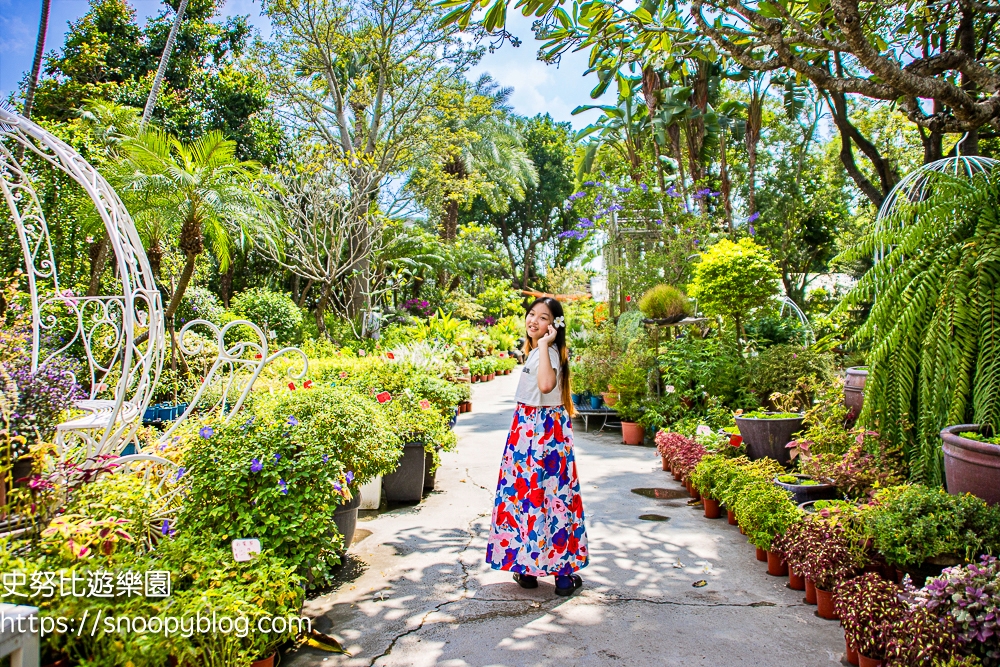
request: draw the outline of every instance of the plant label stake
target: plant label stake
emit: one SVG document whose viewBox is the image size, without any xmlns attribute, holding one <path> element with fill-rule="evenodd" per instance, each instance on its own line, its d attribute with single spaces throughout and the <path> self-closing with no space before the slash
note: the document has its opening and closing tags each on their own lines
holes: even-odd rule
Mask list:
<svg viewBox="0 0 1000 667">
<path fill-rule="evenodd" d="M 262 551 L 259 539 L 236 539 L 232 541 L 232 553 L 236 562 L 244 562 L 249 561 L 253 558 L 254 554 L 258 554 Z"/>
</svg>

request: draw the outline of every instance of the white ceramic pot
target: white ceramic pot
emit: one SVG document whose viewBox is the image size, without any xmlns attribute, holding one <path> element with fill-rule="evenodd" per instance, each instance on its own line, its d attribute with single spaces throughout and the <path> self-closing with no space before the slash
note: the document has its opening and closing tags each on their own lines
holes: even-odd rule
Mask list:
<svg viewBox="0 0 1000 667">
<path fill-rule="evenodd" d="M 382 486 L 382 477 L 379 475 L 360 487 L 361 503 L 359 510 L 376 510 L 380 507 Z"/>
</svg>

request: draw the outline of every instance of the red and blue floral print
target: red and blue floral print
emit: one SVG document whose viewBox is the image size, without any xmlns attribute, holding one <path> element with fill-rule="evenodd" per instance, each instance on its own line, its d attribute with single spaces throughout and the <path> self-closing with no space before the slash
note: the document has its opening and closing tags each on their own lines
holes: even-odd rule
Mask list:
<svg viewBox="0 0 1000 667">
<path fill-rule="evenodd" d="M 500 472 L 486 560 L 493 568 L 534 576 L 567 575 L 587 566 L 588 554 L 584 513 L 573 452 L 571 420 L 564 406 L 537 407 L 518 404 L 507 441 Z"/>
</svg>

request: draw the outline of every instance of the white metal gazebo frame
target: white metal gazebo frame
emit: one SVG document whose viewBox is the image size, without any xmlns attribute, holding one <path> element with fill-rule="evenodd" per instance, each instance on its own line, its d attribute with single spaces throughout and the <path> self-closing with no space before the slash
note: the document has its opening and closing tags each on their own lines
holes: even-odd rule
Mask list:
<svg viewBox="0 0 1000 667">
<path fill-rule="evenodd" d="M 131 443 L 137 453 L 117 458 L 121 469 L 143 468 L 161 486 L 175 464 L 143 449 L 136 435 L 156 387 L 165 357 L 165 322 L 161 297 L 136 227 L 124 204 L 103 176 L 67 144 L 33 122 L 0 107 L 0 187 L 21 246 L 31 309 L 31 369 L 34 373 L 52 359 L 82 347 L 90 388 L 88 397 L 74 405 L 86 413 L 57 425 L 56 443 L 64 457 L 71 444 L 83 443 L 83 465 L 87 467 L 108 455 L 119 455 Z M 62 289 L 47 223 L 29 172 L 19 151 L 66 174 L 85 191 L 102 220 L 114 258 L 119 295 L 79 296 Z M 240 409 L 265 365 L 281 356 L 292 353 L 303 362 L 299 373 L 289 366 L 287 375 L 294 380 L 306 377 L 309 359 L 298 348 L 286 347 L 271 352 L 266 334 L 257 325 L 241 319 L 221 327 L 204 320 L 192 320 L 181 329 L 179 340 L 181 353 L 200 354 L 205 344 L 197 341 L 191 349 L 185 343 L 185 334 L 195 326 L 210 329 L 219 353 L 186 411 L 154 444 L 163 444 L 182 421 L 192 414 L 215 381 L 223 387 L 211 409 L 220 412 L 229 421 Z M 67 320 L 73 333 L 63 336 L 58 346 L 44 347 L 46 333 L 66 332 Z M 227 334 L 248 326 L 255 340 L 226 340 Z"/>
</svg>

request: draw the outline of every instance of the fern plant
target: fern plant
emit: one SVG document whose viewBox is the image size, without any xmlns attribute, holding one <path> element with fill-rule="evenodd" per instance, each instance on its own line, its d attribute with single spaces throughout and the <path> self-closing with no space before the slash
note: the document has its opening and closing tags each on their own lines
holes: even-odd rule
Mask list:
<svg viewBox="0 0 1000 667">
<path fill-rule="evenodd" d="M 933 171 L 927 175 L 926 195 L 921 201 L 899 203 L 880 229 L 873 229 L 837 259 L 854 263 L 882 252 L 884 256 L 871 267 L 837 308 L 842 311 L 871 302 L 870 315 L 852 339 L 853 344 L 870 347 L 866 400 L 859 422 L 883 433 L 895 445 L 902 446 L 910 463 L 912 480 L 934 485 L 942 482 L 941 429 L 947 425 L 970 422 L 1000 426 L 1000 174 L 978 174 L 969 180 Z"/>
</svg>

